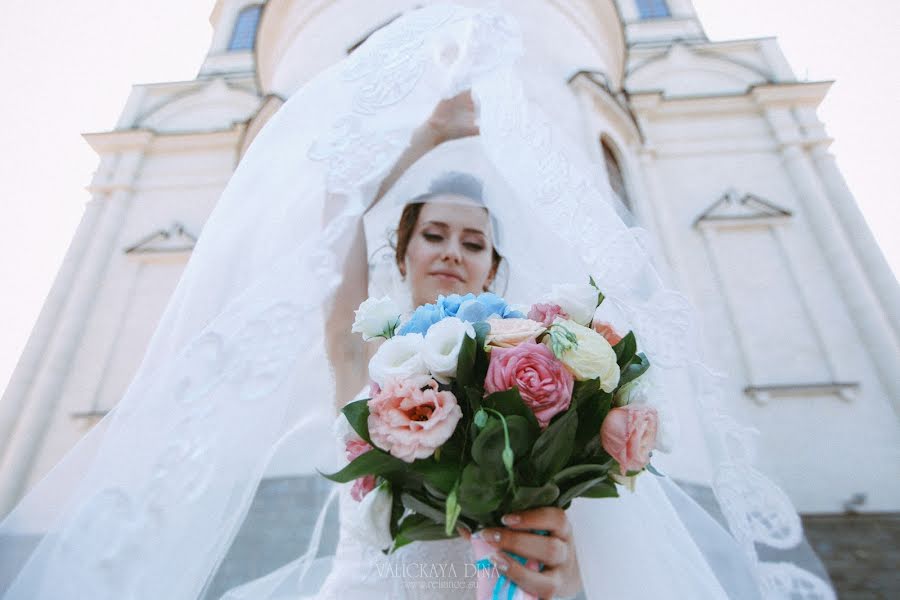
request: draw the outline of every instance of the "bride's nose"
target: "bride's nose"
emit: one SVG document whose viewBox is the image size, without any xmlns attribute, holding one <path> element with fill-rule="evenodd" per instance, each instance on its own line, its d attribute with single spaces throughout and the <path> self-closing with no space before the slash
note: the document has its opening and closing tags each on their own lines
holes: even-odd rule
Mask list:
<svg viewBox="0 0 900 600">
<path fill-rule="evenodd" d="M 459 242 L 451 238 L 447 242 L 444 246 L 441 257 L 443 261 L 450 261 L 458 263 L 462 262 L 462 251 Z"/>
</svg>

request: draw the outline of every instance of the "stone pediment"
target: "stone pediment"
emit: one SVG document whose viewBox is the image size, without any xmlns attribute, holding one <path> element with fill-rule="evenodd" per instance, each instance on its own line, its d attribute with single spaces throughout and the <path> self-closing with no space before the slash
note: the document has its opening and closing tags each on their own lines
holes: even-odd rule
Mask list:
<svg viewBox="0 0 900 600">
<path fill-rule="evenodd" d="M 729 190 L 695 219 L 694 223 L 696 227 L 723 225 L 767 225 L 782 222 L 793 215 L 790 211 L 751 193 L 741 195 L 734 190 Z"/>
<path fill-rule="evenodd" d="M 766 83 L 772 78 L 754 66 L 735 58 L 695 45 L 676 43 L 628 68 L 626 89 L 630 92 L 662 91 L 666 97 L 686 97 L 745 93 L 754 86 Z"/>
<path fill-rule="evenodd" d="M 175 221 L 169 229 L 161 229 L 146 236 L 124 250 L 125 254 L 135 256 L 168 256 L 190 254 L 198 238 L 187 231 L 182 224 Z"/>
<path fill-rule="evenodd" d="M 177 94 L 138 118 L 135 127 L 161 132 L 211 131 L 230 128 L 235 123 L 248 121 L 256 113 L 262 99 L 256 94 L 229 84 L 221 77 L 204 82 L 192 89 Z"/>
</svg>

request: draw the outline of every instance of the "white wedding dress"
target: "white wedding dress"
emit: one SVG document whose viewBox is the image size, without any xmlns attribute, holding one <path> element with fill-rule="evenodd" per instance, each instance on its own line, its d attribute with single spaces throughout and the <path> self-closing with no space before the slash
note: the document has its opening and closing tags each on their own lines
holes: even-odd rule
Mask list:
<svg viewBox="0 0 900 600">
<path fill-rule="evenodd" d="M 601 283 L 607 301 L 620 307 L 661 381 L 656 396 L 703 423 L 674 449 L 688 465 L 705 459 L 711 466 L 702 482 L 711 486 L 728 526 L 718 524 L 668 479 L 641 474 L 636 491 L 611 500 L 576 499 L 568 509 L 587 600 L 795 598 L 829 600 L 835 596 L 828 583 L 806 569 L 814 564 L 786 554 L 803 541 L 800 520 L 784 493 L 754 469 L 744 430 L 721 416 L 722 382 L 703 362 L 696 319 L 688 299 L 667 286 L 655 267 L 647 232 L 623 223 L 601 170 L 555 124 L 529 89 L 524 37 L 514 18 L 492 9 L 429 2 L 379 30 L 347 58 L 314 77 L 279 109 L 252 142 L 206 224 L 131 384 L 115 408 L 0 523 L 0 599 L 5 600 L 196 600 L 204 598 L 219 565 L 236 537 L 276 447 L 292 433 L 300 440 L 291 459 L 299 475 L 317 477 L 328 428 L 333 421 L 336 394 L 325 330 L 342 284 L 360 274 L 353 244 L 375 191 L 439 101 L 470 89 L 478 108 L 479 143 L 504 193 L 485 194 L 486 207 L 506 232 L 495 245 L 509 265 L 505 297 L 512 302 L 534 302 L 550 284 L 583 282 L 589 274 Z M 318 498 L 289 509 L 318 514 L 307 553 L 266 576 L 228 591 L 223 600 L 265 600 L 472 597 L 471 591 L 452 587 L 472 571 L 467 541 L 415 542 L 386 557 L 366 538 L 348 487 L 320 480 L 340 506 L 339 542 L 332 556 L 318 555 L 327 512 Z M 401 200 L 412 198 L 400 181 L 395 187 Z M 436 174 L 434 166 L 422 165 L 424 181 Z"/>
</svg>

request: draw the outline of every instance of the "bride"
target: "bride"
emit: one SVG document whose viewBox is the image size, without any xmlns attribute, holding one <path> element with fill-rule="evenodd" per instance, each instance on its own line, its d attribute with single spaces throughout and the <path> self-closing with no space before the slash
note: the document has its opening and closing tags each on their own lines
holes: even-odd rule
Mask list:
<svg viewBox="0 0 900 600">
<path fill-rule="evenodd" d="M 833 598 L 833 591 L 794 550 L 803 542 L 799 519 L 784 494 L 750 465 L 752 453 L 745 430 L 723 416 L 717 404 L 719 377 L 705 366 L 699 353 L 696 324 L 686 298 L 664 286 L 644 232 L 624 224 L 606 184 L 531 98 L 516 62 L 523 50 L 516 23 L 504 14 L 450 5 L 432 5 L 405 15 L 379 31 L 344 61 L 319 74 L 284 105 L 254 140 L 207 223 L 133 381 L 119 404 L 0 522 L 0 594 L 3 599 L 194 599 L 207 597 L 213 577 L 244 521 L 260 479 L 278 461 L 327 490 L 290 509 L 318 516 L 305 533 L 307 552 L 278 570 L 227 592 L 228 599 L 473 597 L 468 531 L 453 539 L 414 543 L 384 556 L 375 491 L 360 498 L 318 476 L 347 462 L 332 425 L 344 401 L 366 396 L 366 348 L 350 337 L 354 309 L 369 293 L 388 294 L 412 307 L 443 294 L 494 290 L 512 302 L 533 301 L 555 283 L 579 283 L 592 274 L 604 290 L 607 317 L 623 330 L 634 330 L 653 366 L 635 400 L 655 405 L 664 425 L 654 463 L 665 473 L 713 487 L 718 512 L 712 517 L 667 476 L 643 475 L 616 500 L 575 499 L 568 511 L 546 508 L 510 515 L 503 527 L 480 534 L 497 548 L 493 562 L 524 590 L 540 597 L 633 598 Z M 339 498 L 339 541 L 333 554 L 324 548 L 334 498 Z M 531 557 L 547 566 L 538 573 L 507 560 L 504 550 Z M 383 246 L 386 230 L 397 231 L 393 245 Z"/>
</svg>

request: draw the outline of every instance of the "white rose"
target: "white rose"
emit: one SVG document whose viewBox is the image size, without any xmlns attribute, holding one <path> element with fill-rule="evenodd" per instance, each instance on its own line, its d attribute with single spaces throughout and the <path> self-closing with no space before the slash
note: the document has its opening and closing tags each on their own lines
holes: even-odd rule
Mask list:
<svg viewBox="0 0 900 600">
<path fill-rule="evenodd" d="M 417 375 L 427 375 L 428 371 L 423 360 L 422 353 L 425 338 L 419 332 L 390 338 L 381 345 L 369 362 L 369 377 L 382 388 L 388 378 L 408 379 Z"/>
<path fill-rule="evenodd" d="M 436 381 L 446 384 L 456 377 L 459 353 L 465 336 L 474 339 L 476 335 L 472 324 L 463 321 L 456 317 L 448 317 L 431 326 L 425 335 L 422 355 L 426 366 Z"/>
<path fill-rule="evenodd" d="M 357 537 L 367 541 L 381 549 L 386 549 L 390 547 L 393 541 L 390 532 L 390 523 L 392 504 L 392 496 L 387 482 L 384 482 L 363 497 L 357 508 L 359 512 L 356 519 L 347 519 L 346 525 L 354 530 Z"/>
<path fill-rule="evenodd" d="M 581 325 L 590 325 L 594 312 L 598 305 L 599 294 L 597 289 L 589 284 L 558 284 L 553 286 L 550 293 L 545 296 L 542 302 L 559 305 L 568 315 L 570 319 Z"/>
<path fill-rule="evenodd" d="M 355 333 L 361 333 L 365 341 L 379 337 L 391 338 L 400 320 L 401 312 L 397 304 L 387 296 L 380 299 L 369 298 L 364 301 L 355 312 L 355 319 L 351 331 Z"/>
</svg>

